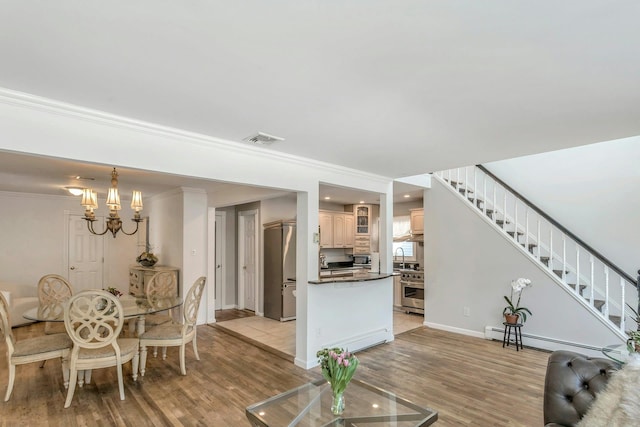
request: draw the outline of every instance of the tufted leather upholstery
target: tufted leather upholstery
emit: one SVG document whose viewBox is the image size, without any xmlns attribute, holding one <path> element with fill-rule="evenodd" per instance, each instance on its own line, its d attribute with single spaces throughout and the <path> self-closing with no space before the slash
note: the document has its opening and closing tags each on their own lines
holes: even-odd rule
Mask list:
<svg viewBox="0 0 640 427">
<path fill-rule="evenodd" d="M 570 351 L 555 351 L 549 356 L 545 380 L 544 399 L 544 418 L 545 426 L 572 426 L 578 423 L 587 411 L 596 394 L 604 389 L 612 373 L 621 366 L 609 359 L 603 358 L 594 358 Z"/>
</svg>

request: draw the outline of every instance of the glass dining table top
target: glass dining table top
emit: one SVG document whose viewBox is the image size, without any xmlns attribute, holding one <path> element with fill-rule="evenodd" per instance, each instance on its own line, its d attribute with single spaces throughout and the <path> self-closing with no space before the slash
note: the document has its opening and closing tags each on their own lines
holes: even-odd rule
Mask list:
<svg viewBox="0 0 640 427">
<path fill-rule="evenodd" d="M 123 307 L 124 317 L 129 318 L 137 317 L 155 313 L 177 307 L 183 304 L 182 298 L 178 296 L 172 297 L 151 298 L 143 297 L 135 297 L 127 294 L 119 296 L 119 299 Z M 64 321 L 64 304 L 60 304 L 50 305 L 33 308 L 23 313 L 23 317 L 30 320 L 37 321 L 60 322 Z"/>
<path fill-rule="evenodd" d="M 429 426 L 437 420 L 437 411 L 417 405 L 390 392 L 356 379 L 351 380 L 345 391 L 345 409 L 342 415 L 333 415 L 331 410 L 332 396 L 331 388 L 325 379 L 321 379 L 301 386 L 247 407 L 245 413 L 252 426 L 270 427 L 281 426 L 302 426 L 306 427 L 319 426 L 386 426 L 391 425 L 400 427 Z"/>
</svg>

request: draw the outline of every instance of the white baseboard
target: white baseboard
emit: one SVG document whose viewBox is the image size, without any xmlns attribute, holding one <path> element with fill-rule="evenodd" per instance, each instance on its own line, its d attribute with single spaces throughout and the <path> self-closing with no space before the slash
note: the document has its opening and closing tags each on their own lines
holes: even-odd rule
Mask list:
<svg viewBox="0 0 640 427">
<path fill-rule="evenodd" d="M 435 329 L 442 330 L 446 331 L 460 334 L 480 338 L 486 338 L 485 335 L 480 332 L 454 327 L 447 325 L 428 322 L 425 321 L 423 324 L 428 327 Z"/>
</svg>

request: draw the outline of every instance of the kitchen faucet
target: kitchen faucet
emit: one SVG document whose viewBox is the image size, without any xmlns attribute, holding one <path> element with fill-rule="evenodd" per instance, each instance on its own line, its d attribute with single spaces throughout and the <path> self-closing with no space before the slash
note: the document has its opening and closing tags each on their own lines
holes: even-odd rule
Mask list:
<svg viewBox="0 0 640 427">
<path fill-rule="evenodd" d="M 405 269 L 405 254 L 403 248 L 399 246 L 400 247 L 397 247 L 394 253 L 394 257 L 395 257 L 398 250 L 398 249 L 401 250 L 402 254 L 402 269 Z"/>
</svg>

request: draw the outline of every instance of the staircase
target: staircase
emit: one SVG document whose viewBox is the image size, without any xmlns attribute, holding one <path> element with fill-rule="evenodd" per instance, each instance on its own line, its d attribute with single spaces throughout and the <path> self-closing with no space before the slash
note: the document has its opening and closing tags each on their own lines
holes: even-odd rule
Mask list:
<svg viewBox="0 0 640 427">
<path fill-rule="evenodd" d="M 626 330 L 638 328 L 628 304 L 635 308 L 639 305 L 637 284 L 635 280 L 511 188 L 480 165 L 435 172 L 432 176 L 447 187 L 464 202 L 471 205 L 479 215 L 483 215 L 490 224 L 507 239 L 515 242 L 517 247 L 536 262 L 540 268 L 546 270 L 554 281 L 573 295 L 574 299 L 601 319 L 606 325 L 623 339 L 627 337 Z"/>
</svg>

